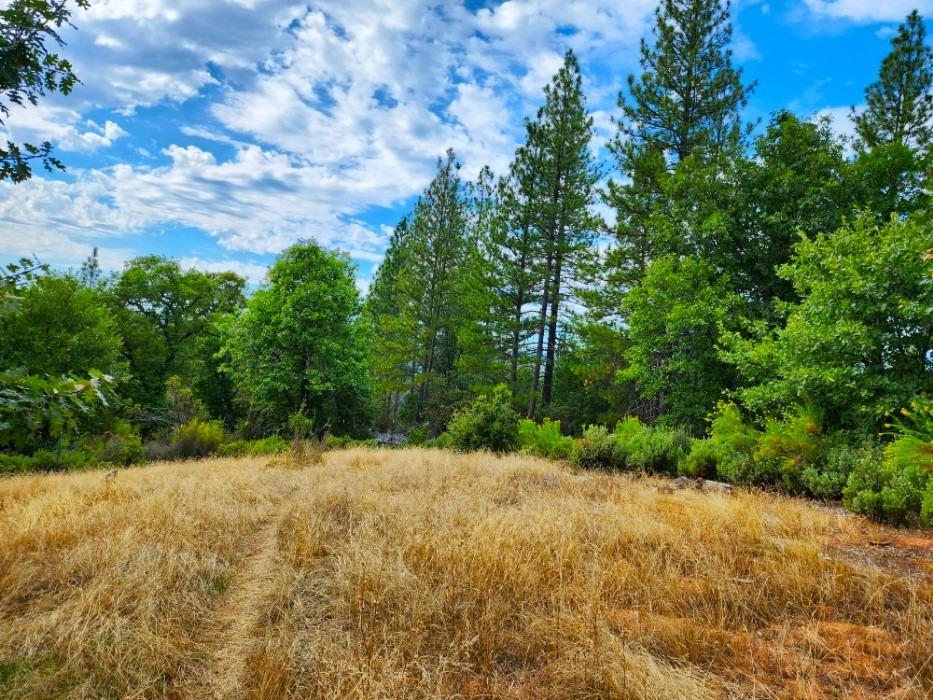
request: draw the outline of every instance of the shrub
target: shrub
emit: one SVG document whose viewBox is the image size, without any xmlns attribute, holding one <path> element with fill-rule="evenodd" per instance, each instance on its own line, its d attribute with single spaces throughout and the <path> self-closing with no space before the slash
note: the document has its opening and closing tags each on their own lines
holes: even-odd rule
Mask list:
<svg viewBox="0 0 933 700">
<path fill-rule="evenodd" d="M 180 426 L 173 437 L 172 443 L 176 450 L 178 456 L 183 458 L 202 457 L 209 455 L 216 451 L 222 443 L 224 438 L 224 432 L 222 423 L 218 421 L 206 421 L 195 418 Z"/>
<path fill-rule="evenodd" d="M 518 416 L 512 407 L 510 394 L 504 385 L 499 385 L 489 394 L 479 396 L 466 408 L 457 412 L 449 423 L 448 428 L 454 447 L 461 451 L 484 450 L 501 453 L 513 450 L 518 445 Z"/>
<path fill-rule="evenodd" d="M 624 467 L 630 469 L 638 469 L 651 473 L 676 474 L 681 461 L 683 461 L 690 447 L 690 438 L 686 433 L 680 430 L 657 427 L 642 427 L 638 432 L 633 431 L 632 438 L 623 443 L 617 428 L 616 439 L 618 443 L 617 451 L 624 456 Z"/>
<path fill-rule="evenodd" d="M 427 440 L 427 429 L 423 426 L 415 426 L 410 429 L 406 437 L 406 444 L 409 446 L 422 446 Z"/>
<path fill-rule="evenodd" d="M 696 478 L 714 478 L 717 474 L 717 452 L 709 440 L 694 439 L 691 444 L 690 450 L 679 466 L 679 473 Z"/>
<path fill-rule="evenodd" d="M 624 457 L 620 453 L 615 436 L 609 432 L 605 426 L 593 425 L 586 428 L 581 438 L 575 441 L 571 460 L 578 465 L 585 468 L 612 469 L 620 468 L 620 464 L 624 466 Z"/>
<path fill-rule="evenodd" d="M 555 421 L 545 418 L 541 424 L 536 424 L 533 420 L 527 419 L 520 420 L 518 429 L 520 450 L 529 454 L 551 459 L 569 459 L 575 443 L 571 437 L 562 435 L 559 420 Z"/>
<path fill-rule="evenodd" d="M 853 470 L 861 463 L 872 458 L 868 453 L 878 448 L 870 444 L 861 446 L 854 446 L 842 443 L 836 443 L 828 446 L 824 450 L 825 455 L 821 465 L 810 464 L 803 469 L 800 474 L 800 480 L 807 493 L 813 497 L 825 500 L 837 500 L 841 498 L 849 477 Z"/>
<path fill-rule="evenodd" d="M 846 507 L 853 511 L 876 519 L 894 524 L 903 524 L 911 511 L 920 511 L 928 480 L 928 474 L 916 465 L 900 465 L 890 458 L 891 445 L 884 453 L 877 449 L 865 454 L 865 458 L 856 464 L 843 491 L 843 495 Z"/>
<path fill-rule="evenodd" d="M 217 454 L 227 457 L 248 456 L 262 456 L 282 453 L 288 451 L 291 446 L 290 442 L 279 436 L 274 435 L 254 440 L 236 440 L 223 445 L 217 450 Z"/>
<path fill-rule="evenodd" d="M 716 454 L 718 475 L 728 481 L 747 484 L 754 483 L 757 479 L 754 460 L 754 455 L 760 432 L 745 423 L 737 406 L 733 403 L 719 403 L 712 416 L 710 434 L 710 442 Z"/>
<path fill-rule="evenodd" d="M 437 437 L 426 440 L 424 446 L 439 449 L 453 449 L 453 440 L 451 436 L 448 432 L 444 432 L 437 436 Z"/>
<path fill-rule="evenodd" d="M 819 422 L 810 411 L 799 410 L 783 420 L 769 421 L 764 432 L 758 436 L 757 443 L 753 456 L 753 468 L 751 477 L 754 482 L 766 484 L 780 481 L 784 489 L 791 493 L 800 493 L 804 491 L 802 472 L 807 469 L 816 470 L 821 456 L 820 431 Z"/>
</svg>

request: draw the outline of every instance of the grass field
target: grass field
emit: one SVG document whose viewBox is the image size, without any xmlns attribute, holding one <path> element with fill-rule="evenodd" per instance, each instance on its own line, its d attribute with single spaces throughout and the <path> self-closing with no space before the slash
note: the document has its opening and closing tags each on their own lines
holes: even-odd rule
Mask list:
<svg viewBox="0 0 933 700">
<path fill-rule="evenodd" d="M 660 481 L 571 471 L 558 465 L 523 457 L 460 456 L 431 450 L 329 452 L 323 463 L 299 468 L 252 459 L 160 464 L 117 473 L 91 472 L 6 478 L 0 484 L 0 696 L 4 698 L 658 698 L 924 698 L 933 694 L 933 541 L 923 534 L 885 530 L 850 515 L 793 500 L 752 493 L 714 494 L 671 489 Z"/>
</svg>

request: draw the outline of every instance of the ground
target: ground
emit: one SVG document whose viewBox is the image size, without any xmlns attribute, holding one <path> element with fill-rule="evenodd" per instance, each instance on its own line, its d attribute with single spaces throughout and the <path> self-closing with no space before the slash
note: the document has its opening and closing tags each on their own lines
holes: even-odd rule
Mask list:
<svg viewBox="0 0 933 700">
<path fill-rule="evenodd" d="M 159 464 L 120 471 L 10 477 L 0 481 L 0 695 L 4 698 L 581 698 L 924 698 L 933 695 L 933 544 L 928 533 L 887 530 L 838 510 L 772 495 L 674 490 L 654 479 L 571 471 L 565 466 L 520 456 L 458 455 L 432 450 L 353 450 L 330 452 L 319 465 L 251 459 Z"/>
</svg>

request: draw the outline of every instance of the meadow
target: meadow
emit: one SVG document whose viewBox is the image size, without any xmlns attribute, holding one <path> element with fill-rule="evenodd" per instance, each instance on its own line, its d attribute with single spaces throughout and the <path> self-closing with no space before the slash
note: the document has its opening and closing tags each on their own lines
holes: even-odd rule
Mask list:
<svg viewBox="0 0 933 700">
<path fill-rule="evenodd" d="M 669 480 L 582 470 L 522 455 L 459 454 L 428 449 L 330 451 L 315 465 L 258 457 L 166 463 L 122 470 L 12 476 L 0 481 L 0 698 L 593 698 L 924 698 L 933 692 L 933 540 L 921 533 L 887 528 L 842 511 L 795 499 L 744 490 L 722 493 L 673 488 Z"/>
</svg>

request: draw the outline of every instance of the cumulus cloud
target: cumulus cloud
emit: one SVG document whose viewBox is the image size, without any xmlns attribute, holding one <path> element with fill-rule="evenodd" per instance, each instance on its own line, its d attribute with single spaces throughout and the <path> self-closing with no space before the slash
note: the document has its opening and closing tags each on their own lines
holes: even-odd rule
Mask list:
<svg viewBox="0 0 933 700">
<path fill-rule="evenodd" d="M 485 163 L 503 173 L 522 131 L 522 117 L 533 112 L 568 46 L 580 52 L 584 65 L 611 64 L 615 75 L 636 65 L 638 38 L 646 31 L 656 0 L 508 0 L 493 7 L 471 9 L 463 2 L 429 3 L 424 0 L 155 0 L 101 0 L 73 18 L 81 30 L 64 35 L 77 72 L 85 81 L 64 102 L 54 97 L 11 118 L 8 129 L 18 138 L 49 139 L 64 151 L 102 151 L 127 136 L 139 119 L 150 129 L 163 126 L 145 121 L 153 106 L 176 109 L 177 131 L 131 143 L 136 162 L 70 170 L 65 180 L 36 178 L 15 188 L 0 185 L 0 247 L 7 249 L 23 235 L 49 249 L 74 250 L 92 240 L 116 238 L 171 223 L 207 232 L 229 251 L 277 252 L 302 237 L 347 250 L 359 261 L 379 261 L 387 234 L 364 220 L 370 207 L 392 207 L 415 196 L 431 178 L 436 158 L 453 146 L 469 178 Z M 587 77 L 587 89 L 603 142 L 607 139 L 617 86 Z M 203 267 L 216 261 L 190 258 Z"/>
</svg>

